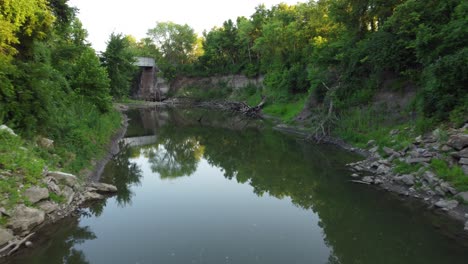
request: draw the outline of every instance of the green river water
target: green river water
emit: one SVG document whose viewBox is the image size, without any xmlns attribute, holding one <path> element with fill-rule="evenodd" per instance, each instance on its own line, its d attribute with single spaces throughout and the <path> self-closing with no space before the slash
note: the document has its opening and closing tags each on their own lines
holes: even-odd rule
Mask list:
<svg viewBox="0 0 468 264">
<path fill-rule="evenodd" d="M 254 263 L 381 264 L 418 263 L 425 264 L 440 263 L 455 264 L 468 263 L 468 247 L 457 239 L 451 229 L 460 231 L 462 227 L 425 209 L 418 203 L 401 201 L 393 195 L 362 185 L 350 183 L 346 163 L 355 161 L 361 158 L 333 146 L 314 144 L 273 130 L 261 122 L 249 120 L 232 114 L 208 110 L 182 109 L 177 110 L 146 109 L 129 111 L 130 122 L 125 141 L 127 145 L 106 167 L 101 181 L 115 184 L 119 189 L 118 195 L 92 205 L 77 216 L 67 218 L 41 231 L 34 242 L 34 247 L 5 261 L 8 263 L 110 263 L 114 264 L 183 263 L 236 263 L 245 264 Z"/>
</svg>

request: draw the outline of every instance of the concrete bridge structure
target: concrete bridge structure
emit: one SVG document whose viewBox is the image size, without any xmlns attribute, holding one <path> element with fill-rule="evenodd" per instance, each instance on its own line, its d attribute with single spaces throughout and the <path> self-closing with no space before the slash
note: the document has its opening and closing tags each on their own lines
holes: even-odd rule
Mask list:
<svg viewBox="0 0 468 264">
<path fill-rule="evenodd" d="M 133 96 L 133 97 L 137 99 L 149 101 L 160 101 L 166 98 L 167 93 L 169 90 L 169 86 L 166 82 L 162 77 L 158 76 L 159 70 L 153 58 L 145 57 L 136 57 L 134 65 L 138 66 L 141 70 L 137 80 L 138 86 Z"/>
</svg>

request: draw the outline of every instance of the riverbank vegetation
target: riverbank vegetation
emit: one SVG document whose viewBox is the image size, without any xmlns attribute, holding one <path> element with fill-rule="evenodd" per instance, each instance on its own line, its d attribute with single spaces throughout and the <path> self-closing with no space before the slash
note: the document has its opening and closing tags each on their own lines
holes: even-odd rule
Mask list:
<svg viewBox="0 0 468 264">
<path fill-rule="evenodd" d="M 468 67 L 467 54 L 467 23 L 468 5 L 462 1 L 451 0 L 437 1 L 416 1 L 412 0 L 378 1 L 321 0 L 293 5 L 280 4 L 268 9 L 260 4 L 250 17 L 238 17 L 235 21 L 229 20 L 202 35 L 202 52 L 194 52 L 199 45 L 192 31 L 184 35 L 173 30 L 166 30 L 165 41 L 174 41 L 192 45 L 182 49 L 167 51 L 155 29 L 149 30 L 147 39 L 136 44 L 142 50 L 154 50 L 146 54 L 156 58 L 161 65 L 163 73 L 168 72 L 167 78 L 172 79 L 181 76 L 203 77 L 217 75 L 242 74 L 252 77 L 261 75 L 265 77 L 263 88 L 243 99 L 255 104 L 251 98 L 260 98 L 259 94 L 267 96 L 269 104 L 276 105 L 295 103 L 307 97 L 306 105 L 316 110 L 327 112 L 332 102 L 334 114 L 340 119 L 354 119 L 349 113 L 358 111 L 373 112 L 373 103 L 376 95 L 383 92 L 399 93 L 403 95 L 415 94 L 405 104 L 403 109 L 391 109 L 399 114 L 410 116 L 420 132 L 442 122 L 449 122 L 456 126 L 463 125 L 468 115 L 468 94 L 466 88 Z M 330 126 L 342 126 L 337 130 L 346 131 L 345 123 L 334 122 Z M 284 107 L 285 111 L 297 112 L 294 108 Z M 174 60 L 176 52 L 184 59 Z M 159 24 L 156 29 L 162 28 Z"/>
<path fill-rule="evenodd" d="M 66 0 L 25 0 L 23 1 L 0 1 L 0 100 L 0 123 L 9 127 L 0 132 L 0 190 L 1 200 L 0 207 L 9 207 L 18 202 L 26 202 L 22 196 L 23 191 L 32 185 L 40 184 L 39 180 L 45 168 L 62 170 L 81 174 L 92 166 L 92 161 L 102 157 L 110 139 L 120 126 L 121 122 L 120 114 L 112 108 L 112 94 L 117 98 L 120 94 L 111 87 L 121 88 L 115 85 L 116 74 L 109 77 L 118 61 L 112 61 L 105 52 L 104 57 L 104 65 L 86 40 L 87 33 L 76 16 L 76 10 L 68 5 Z M 124 37 L 112 35 L 109 43 L 117 42 Z M 12 129 L 17 136 L 5 131 Z"/>
</svg>

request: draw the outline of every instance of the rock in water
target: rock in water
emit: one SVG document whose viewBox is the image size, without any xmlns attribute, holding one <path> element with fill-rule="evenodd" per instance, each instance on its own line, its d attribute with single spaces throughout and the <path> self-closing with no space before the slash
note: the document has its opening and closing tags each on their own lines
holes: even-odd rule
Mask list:
<svg viewBox="0 0 468 264">
<path fill-rule="evenodd" d="M 30 230 L 36 226 L 42 223 L 45 219 L 45 215 L 44 211 L 38 209 L 27 207 L 24 205 L 18 205 L 15 209 L 7 225 L 11 227 L 15 231 L 22 232 Z"/>
<path fill-rule="evenodd" d="M 89 186 L 94 188 L 99 192 L 117 192 L 117 187 L 114 186 L 109 184 L 102 183 L 96 182 L 92 182 L 94 183 L 90 183 Z"/>
<path fill-rule="evenodd" d="M 1 228 L 0 229 L 0 246 L 4 245 L 5 244 L 14 238 L 14 237 L 11 231 L 7 229 Z"/>
<path fill-rule="evenodd" d="M 36 203 L 41 200 L 46 199 L 50 196 L 49 195 L 48 189 L 39 187 L 37 186 L 33 186 L 29 188 L 24 192 L 24 196 L 32 203 Z"/>
<path fill-rule="evenodd" d="M 458 205 L 459 204 L 458 201 L 454 200 L 441 200 L 437 202 L 436 201 L 435 206 L 446 209 L 450 210 L 456 208 Z"/>
<path fill-rule="evenodd" d="M 91 200 L 98 200 L 106 198 L 102 195 L 94 192 L 87 192 L 84 194 L 84 198 L 86 201 Z"/>
</svg>

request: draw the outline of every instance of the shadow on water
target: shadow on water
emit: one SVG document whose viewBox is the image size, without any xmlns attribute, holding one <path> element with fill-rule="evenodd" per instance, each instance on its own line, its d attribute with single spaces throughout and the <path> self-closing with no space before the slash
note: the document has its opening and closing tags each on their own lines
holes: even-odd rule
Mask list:
<svg viewBox="0 0 468 264">
<path fill-rule="evenodd" d="M 346 178 L 349 173 L 343 165 L 360 158 L 331 146 L 310 144 L 299 139 L 273 131 L 265 124 L 226 113 L 188 109 L 179 110 L 145 109 L 128 113 L 131 119 L 126 142 L 130 147 L 125 147 L 106 167 L 101 181 L 116 185 L 119 191 L 115 199 L 120 207 L 131 206 L 133 195 L 132 186 L 139 185 L 142 178 L 142 170 L 131 159 L 144 157 L 150 165 L 151 171 L 163 179 L 175 179 L 192 176 L 203 158 L 212 166 L 220 168 L 226 179 L 249 184 L 257 196 L 272 196 L 280 199 L 289 198 L 296 207 L 312 211 L 318 215 L 320 227 L 323 233 L 323 242 L 330 250 L 328 264 L 344 263 L 467 263 L 468 249 L 447 235 L 447 230 L 438 230 L 434 226 L 453 226 L 459 230 L 458 223 L 447 224 L 448 220 L 427 211 L 420 204 L 411 202 L 403 203 L 394 197 L 368 187 L 350 184 Z M 71 217 L 42 232 L 37 247 L 7 263 L 87 263 L 85 253 L 75 250 L 75 246 L 87 240 L 99 239 L 89 228 L 80 226 L 78 217 Z M 106 202 L 95 204 L 86 210 L 88 216 L 99 217 L 105 209 Z"/>
</svg>

